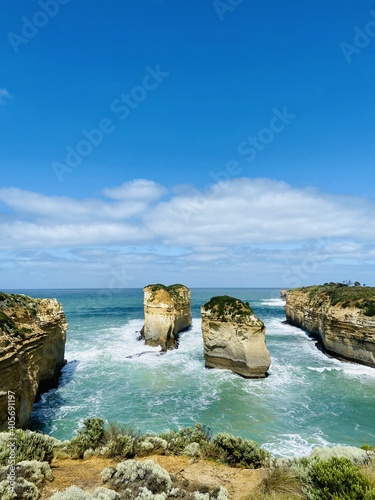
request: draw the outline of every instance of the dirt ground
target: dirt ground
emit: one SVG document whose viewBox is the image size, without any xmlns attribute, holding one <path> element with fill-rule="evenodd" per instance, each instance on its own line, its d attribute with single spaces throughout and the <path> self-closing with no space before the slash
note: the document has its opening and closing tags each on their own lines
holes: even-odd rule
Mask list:
<svg viewBox="0 0 375 500">
<path fill-rule="evenodd" d="M 200 460 L 191 464 L 189 458 L 180 456 L 165 456 L 155 455 L 147 457 L 157 463 L 178 478 L 214 487 L 221 485 L 228 490 L 231 500 L 242 500 L 264 477 L 265 471 L 261 469 L 255 470 L 233 468 L 207 460 Z M 42 500 L 48 500 L 55 492 L 65 489 L 72 484 L 92 493 L 97 487 L 101 486 L 100 472 L 107 466 L 115 466 L 116 462 L 108 459 L 94 457 L 86 460 L 54 459 L 51 465 L 54 480 L 45 487 L 42 494 Z"/>
</svg>

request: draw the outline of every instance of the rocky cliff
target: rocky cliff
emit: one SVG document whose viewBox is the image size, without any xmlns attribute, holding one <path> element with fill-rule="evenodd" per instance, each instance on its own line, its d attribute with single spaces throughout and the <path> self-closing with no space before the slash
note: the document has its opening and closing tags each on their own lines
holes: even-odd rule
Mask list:
<svg viewBox="0 0 375 500">
<path fill-rule="evenodd" d="M 37 394 L 57 385 L 60 371 L 64 363 L 64 356 L 66 333 L 68 327 L 61 305 L 54 299 L 34 299 L 26 296 L 0 293 L 0 429 L 7 429 L 8 390 L 15 394 L 16 427 L 26 428 L 28 424 L 33 404 Z"/>
<path fill-rule="evenodd" d="M 147 345 L 156 346 L 161 346 L 162 351 L 178 347 L 178 333 L 188 328 L 191 324 L 190 291 L 187 287 L 178 284 L 167 286 L 159 284 L 154 285 L 149 285 L 144 288 L 144 310 L 145 320 L 144 325 L 141 331 L 141 336 L 145 341 Z"/>
<path fill-rule="evenodd" d="M 205 363 L 207 367 L 228 369 L 246 378 L 264 378 L 270 365 L 270 355 L 265 342 L 265 327 L 263 323 L 250 308 L 249 304 L 228 296 L 222 296 L 213 298 L 201 307 Z"/>
<path fill-rule="evenodd" d="M 326 351 L 333 355 L 373 367 L 375 367 L 375 289 L 368 287 L 349 287 L 344 285 L 328 284 L 321 286 L 315 286 L 292 290 L 287 293 L 286 312 L 287 321 L 291 324 L 305 330 L 318 339 Z"/>
</svg>

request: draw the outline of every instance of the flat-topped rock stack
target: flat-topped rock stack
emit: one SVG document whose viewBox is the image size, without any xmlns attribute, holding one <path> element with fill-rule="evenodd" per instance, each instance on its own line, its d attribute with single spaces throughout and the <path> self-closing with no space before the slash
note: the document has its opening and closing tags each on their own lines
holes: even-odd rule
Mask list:
<svg viewBox="0 0 375 500">
<path fill-rule="evenodd" d="M 271 359 L 265 340 L 265 325 L 254 313 L 247 302 L 227 296 L 218 296 L 213 298 L 201 307 L 203 341 L 204 339 L 204 354 L 206 367 L 228 369 L 246 378 L 264 378 L 270 365 Z"/>
<path fill-rule="evenodd" d="M 144 310 L 145 320 L 144 325 L 141 331 L 141 336 L 147 345 L 154 346 L 160 346 L 163 351 L 176 348 L 178 345 L 178 334 L 182 331 L 187 329 L 191 324 L 190 291 L 186 286 L 178 284 L 167 286 L 160 284 L 147 285 L 144 289 Z"/>
</svg>

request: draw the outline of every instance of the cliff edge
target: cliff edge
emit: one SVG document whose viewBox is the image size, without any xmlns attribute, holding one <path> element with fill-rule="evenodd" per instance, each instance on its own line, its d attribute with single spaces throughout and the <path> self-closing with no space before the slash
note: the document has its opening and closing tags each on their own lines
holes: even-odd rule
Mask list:
<svg viewBox="0 0 375 500">
<path fill-rule="evenodd" d="M 375 288 L 355 286 L 351 287 L 346 285 L 330 283 L 325 285 L 305 287 L 288 291 L 285 308 L 287 321 L 291 324 L 307 331 L 321 342 L 325 350 L 332 355 L 343 358 L 375 368 Z"/>
<path fill-rule="evenodd" d="M 263 323 L 254 313 L 248 304 L 238 299 L 227 296 L 214 297 L 201 307 L 203 339 L 204 343 L 204 354 L 206 367 L 228 369 L 246 378 L 264 378 L 270 365 L 270 355 L 265 342 L 265 327 Z"/>
<path fill-rule="evenodd" d="M 141 331 L 141 336 L 147 345 L 156 346 L 161 346 L 162 351 L 178 347 L 178 333 L 188 328 L 191 324 L 190 291 L 186 286 L 178 284 L 167 286 L 160 284 L 149 285 L 144 288 L 144 310 L 145 320 L 144 325 Z"/>
<path fill-rule="evenodd" d="M 55 299 L 36 299 L 22 295 L 0 293 L 0 430 L 7 429 L 8 413 L 8 391 L 14 393 L 15 401 L 16 427 L 21 428 L 27 427 L 31 413 L 33 404 L 37 394 L 56 386 L 64 360 L 66 333 L 68 326 L 61 304 Z"/>
</svg>

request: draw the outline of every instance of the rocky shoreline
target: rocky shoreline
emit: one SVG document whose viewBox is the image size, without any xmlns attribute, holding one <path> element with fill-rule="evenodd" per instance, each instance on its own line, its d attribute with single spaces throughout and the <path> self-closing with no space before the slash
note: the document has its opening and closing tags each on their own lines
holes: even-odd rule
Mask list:
<svg viewBox="0 0 375 500">
<path fill-rule="evenodd" d="M 6 429 L 8 419 L 8 397 L 10 393 L 14 394 L 14 402 L 17 409 L 15 417 L 15 427 L 20 428 L 26 428 L 29 422 L 34 401 L 39 394 L 57 386 L 60 373 L 64 363 L 64 357 L 66 337 L 68 326 L 61 304 L 55 299 L 36 299 L 22 295 L 17 295 L 0 293 L 0 426 L 0 430 Z"/>
<path fill-rule="evenodd" d="M 375 368 L 375 318 L 372 314 L 372 303 L 373 289 L 365 290 L 338 284 L 330 284 L 320 286 L 306 287 L 287 291 L 285 311 L 288 323 L 304 330 L 318 340 L 325 351 L 329 354 L 340 359 L 351 361 Z"/>
</svg>

